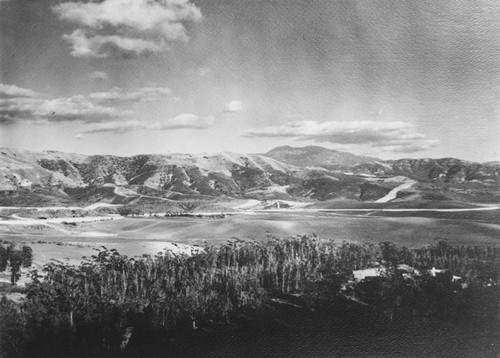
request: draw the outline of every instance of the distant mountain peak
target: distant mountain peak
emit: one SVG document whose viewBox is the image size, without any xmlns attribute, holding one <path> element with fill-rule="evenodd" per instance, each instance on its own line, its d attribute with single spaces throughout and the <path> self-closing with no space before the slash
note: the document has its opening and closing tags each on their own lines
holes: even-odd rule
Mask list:
<svg viewBox="0 0 500 358">
<path fill-rule="evenodd" d="M 380 159 L 365 156 L 361 156 L 346 152 L 326 148 L 319 146 L 314 146 L 294 147 L 286 145 L 274 148 L 265 154 L 265 155 L 282 162 L 302 167 L 319 167 L 330 168 L 338 166 L 342 166 L 376 162 Z"/>
</svg>

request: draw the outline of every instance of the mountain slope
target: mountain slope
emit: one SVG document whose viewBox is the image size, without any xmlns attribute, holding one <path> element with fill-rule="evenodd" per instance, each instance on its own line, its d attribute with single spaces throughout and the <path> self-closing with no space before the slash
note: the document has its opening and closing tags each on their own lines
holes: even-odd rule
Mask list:
<svg viewBox="0 0 500 358">
<path fill-rule="evenodd" d="M 352 166 L 363 163 L 375 163 L 377 159 L 369 157 L 355 155 L 350 153 L 327 149 L 319 146 L 294 147 L 286 146 L 282 146 L 273 149 L 266 153 L 265 156 L 273 158 L 281 162 L 301 167 L 322 167 L 328 169 L 332 169 L 340 167 Z"/>
<path fill-rule="evenodd" d="M 224 153 L 212 155 L 204 154 L 192 155 L 188 154 L 142 155 L 123 157 L 107 155 L 85 156 L 74 154 L 55 152 L 33 152 L 11 149 L 0 149 L 0 191 L 7 192 L 23 190 L 31 192 L 42 189 L 62 191 L 76 200 L 90 199 L 89 195 L 96 200 L 114 200 L 115 196 L 139 197 L 156 190 L 153 196 L 166 197 L 173 194 L 180 195 L 226 196 L 242 197 L 248 191 L 280 186 L 289 184 L 300 169 L 260 155 L 241 155 L 233 153 Z M 123 190 L 113 191 L 112 187 L 126 187 L 128 195 L 123 195 Z M 96 188 L 101 188 L 100 195 L 96 195 Z"/>
<path fill-rule="evenodd" d="M 141 200 L 154 200 L 163 202 L 169 200 L 215 198 L 222 197 L 258 199 L 315 200 L 345 199 L 367 201 L 376 201 L 398 186 L 409 181 L 413 182 L 397 193 L 395 200 L 451 200 L 479 202 L 500 202 L 500 163 L 474 163 L 452 158 L 434 159 L 404 159 L 387 161 L 316 147 L 278 147 L 265 154 L 254 154 L 244 155 L 235 153 L 138 155 L 127 157 L 100 155 L 89 156 L 51 151 L 35 152 L 5 148 L 0 150 L 0 205 L 56 204 L 87 204 L 99 201 L 118 203 L 129 203 Z"/>
</svg>

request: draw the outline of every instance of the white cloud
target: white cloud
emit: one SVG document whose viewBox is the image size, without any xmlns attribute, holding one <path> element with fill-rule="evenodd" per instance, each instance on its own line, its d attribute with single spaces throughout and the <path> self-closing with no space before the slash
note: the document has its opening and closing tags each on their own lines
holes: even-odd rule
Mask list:
<svg viewBox="0 0 500 358">
<path fill-rule="evenodd" d="M 238 112 L 242 110 L 242 104 L 240 101 L 234 100 L 225 105 L 224 108 L 224 112 L 233 113 Z"/>
<path fill-rule="evenodd" d="M 93 71 L 95 72 L 91 73 L 90 78 L 94 80 L 107 80 L 108 78 L 108 77 L 107 73 L 100 71 Z"/>
<path fill-rule="evenodd" d="M 73 47 L 71 54 L 76 57 L 102 58 L 107 57 L 109 53 L 116 53 L 125 58 L 131 58 L 136 57 L 142 54 L 149 54 L 163 52 L 166 46 L 163 42 L 157 43 L 147 40 L 131 38 L 115 35 L 102 36 L 98 35 L 90 36 L 82 30 L 78 29 L 68 35 L 63 35 L 63 39 L 71 43 Z"/>
<path fill-rule="evenodd" d="M 0 82 L 0 99 L 11 98 L 21 98 L 34 97 L 38 94 L 30 89 L 26 89 L 18 87 L 14 85 L 10 85 L 2 84 Z"/>
<path fill-rule="evenodd" d="M 15 86 L 0 84 L 0 123 L 5 123 L 23 120 L 50 121 L 54 122 L 79 120 L 85 122 L 97 122 L 116 118 L 120 118 L 131 114 L 131 112 L 118 109 L 118 108 L 101 105 L 92 101 L 87 97 L 81 95 L 68 97 L 56 98 L 51 99 L 44 95 L 35 92 L 29 89 L 20 88 Z"/>
<path fill-rule="evenodd" d="M 147 102 L 156 101 L 171 94 L 171 89 L 164 87 L 146 87 L 129 92 L 116 88 L 109 92 L 92 93 L 87 96 L 80 95 L 68 97 L 52 98 L 38 94 L 31 90 L 9 85 L 0 84 L 0 124 L 23 120 L 28 120 L 46 124 L 50 122 L 76 121 L 85 123 L 85 129 L 74 137 L 78 139 L 83 138 L 83 133 L 114 132 L 125 132 L 135 130 L 165 130 L 188 129 L 204 129 L 212 126 L 217 122 L 214 117 L 203 117 L 189 113 L 184 113 L 164 120 L 148 122 L 130 119 L 133 113 L 110 105 L 115 104 L 123 104 L 133 102 Z"/>
<path fill-rule="evenodd" d="M 196 22 L 202 19 L 200 9 L 188 0 L 105 0 L 101 2 L 66 2 L 56 5 L 53 9 L 60 19 L 74 24 L 80 27 L 71 34 L 63 37 L 72 44 L 72 55 L 78 57 L 107 57 L 110 53 L 115 53 L 129 57 L 166 51 L 168 47 L 165 42 L 172 41 L 186 42 L 189 38 L 184 23 L 189 22 Z"/>
<path fill-rule="evenodd" d="M 192 114 L 181 114 L 171 119 L 159 122 L 154 123 L 148 126 L 147 129 L 158 129 L 162 130 L 169 129 L 183 129 L 187 128 L 194 129 L 203 129 L 208 128 L 214 125 L 216 121 L 214 117 L 202 117 Z"/>
<path fill-rule="evenodd" d="M 95 123 L 88 126 L 79 134 L 88 133 L 113 132 L 117 133 L 130 131 L 136 129 L 144 129 L 143 125 L 140 121 L 134 120 L 129 120 L 127 121 L 114 121 L 98 123 Z"/>
<path fill-rule="evenodd" d="M 134 102 L 152 102 L 161 100 L 162 97 L 168 96 L 172 93 L 171 89 L 164 87 L 145 87 L 135 91 L 125 92 L 119 88 L 115 88 L 108 92 L 98 92 L 89 94 L 89 98 L 97 103 L 105 103 L 107 104 L 121 102 L 127 103 Z"/>
<path fill-rule="evenodd" d="M 106 107 L 94 104 L 83 96 L 79 95 L 66 98 L 60 98 L 42 101 L 34 110 L 33 113 L 34 117 L 46 118 L 52 121 L 62 121 L 81 120 L 89 122 L 97 122 L 111 118 L 115 118 L 131 114 L 130 112 L 124 111 L 111 107 Z"/>
<path fill-rule="evenodd" d="M 216 123 L 216 119 L 213 117 L 202 117 L 192 114 L 181 114 L 175 117 L 166 120 L 151 122 L 145 122 L 136 120 L 120 121 L 114 121 L 91 124 L 81 133 L 93 133 L 108 132 L 121 133 L 136 130 L 166 130 L 189 129 L 203 129 L 211 127 Z"/>
<path fill-rule="evenodd" d="M 92 93 L 87 96 L 79 95 L 52 99 L 31 90 L 11 85 L 0 84 L 0 123 L 12 122 L 18 120 L 72 121 L 77 120 L 88 122 L 100 122 L 132 115 L 131 111 L 120 109 L 114 106 L 124 104 L 140 102 L 150 102 L 159 101 L 162 97 L 169 96 L 172 91 L 165 87 L 146 87 L 131 91 L 126 91 L 116 88 L 108 92 L 100 92 Z"/>
<path fill-rule="evenodd" d="M 34 119 L 34 112 L 41 102 L 41 100 L 36 98 L 16 97 L 12 97 L 8 98 L 4 98 L 0 99 L 0 123 L 8 123 L 13 122 L 19 120 L 30 119 Z"/>
<path fill-rule="evenodd" d="M 342 145 L 367 145 L 382 151 L 403 152 L 414 152 L 431 148 L 438 144 L 438 141 L 426 138 L 424 134 L 418 132 L 414 127 L 407 123 L 400 121 L 383 122 L 379 121 L 331 121 L 327 122 L 305 121 L 296 121 L 278 126 L 270 126 L 246 132 L 243 136 L 250 137 L 288 137 L 297 140 L 307 140 L 319 142 L 325 142 Z"/>
</svg>

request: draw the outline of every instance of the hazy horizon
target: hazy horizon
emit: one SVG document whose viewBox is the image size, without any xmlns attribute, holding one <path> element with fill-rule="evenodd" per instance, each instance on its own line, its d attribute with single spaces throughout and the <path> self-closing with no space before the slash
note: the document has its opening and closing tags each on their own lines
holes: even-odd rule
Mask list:
<svg viewBox="0 0 500 358">
<path fill-rule="evenodd" d="M 313 145 L 383 159 L 427 157 L 432 158 L 452 157 L 479 162 L 500 161 L 500 4 L 486 1 L 471 2 L 460 0 L 441 2 L 400 0 L 352 1 L 337 2 L 319 0 L 312 3 L 296 0 L 265 1 L 221 0 L 104 0 L 89 2 L 55 0 L 39 1 L 0 1 L 0 147 L 12 147 L 36 151 L 49 150 L 87 154 L 132 155 L 136 154 L 225 152 L 264 153 L 283 144 L 298 147 Z"/>
</svg>

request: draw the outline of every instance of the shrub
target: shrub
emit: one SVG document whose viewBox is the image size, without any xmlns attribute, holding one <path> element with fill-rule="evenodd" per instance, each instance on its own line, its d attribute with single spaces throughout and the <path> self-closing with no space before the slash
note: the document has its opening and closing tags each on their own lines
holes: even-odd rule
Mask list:
<svg viewBox="0 0 500 358">
<path fill-rule="evenodd" d="M 6 248 L 2 245 L 4 244 L 0 244 L 0 272 L 4 272 L 6 270 L 8 263 L 8 254 Z"/>
<path fill-rule="evenodd" d="M 14 286 L 20 277 L 20 269 L 23 262 L 22 253 L 18 250 L 13 250 L 11 253 L 10 257 L 11 275 L 11 282 Z"/>
<path fill-rule="evenodd" d="M 25 245 L 25 246 L 22 247 L 21 257 L 22 255 L 22 266 L 25 268 L 31 267 L 33 258 L 33 251 L 31 247 Z"/>
</svg>

